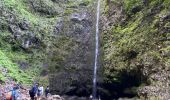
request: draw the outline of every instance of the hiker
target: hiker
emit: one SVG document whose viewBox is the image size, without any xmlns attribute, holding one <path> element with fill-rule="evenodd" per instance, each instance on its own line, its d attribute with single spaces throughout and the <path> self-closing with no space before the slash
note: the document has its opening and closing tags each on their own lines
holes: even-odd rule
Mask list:
<svg viewBox="0 0 170 100">
<path fill-rule="evenodd" d="M 12 100 L 12 92 L 11 92 L 13 89 L 13 83 L 9 83 L 11 82 L 8 80 L 6 81 L 5 82 L 5 90 L 4 88 L 5 97 L 6 99 L 4 100 Z"/>
<path fill-rule="evenodd" d="M 34 85 L 31 89 L 30 91 L 29 89 L 29 94 L 31 98 L 31 100 L 36 100 L 37 96 L 37 93 L 39 84 L 38 83 L 34 84 Z"/>
<path fill-rule="evenodd" d="M 1 83 L 0 86 L 0 100 L 3 100 L 3 88 Z"/>
<path fill-rule="evenodd" d="M 6 99 L 4 100 L 17 100 L 19 97 L 19 85 L 18 85 L 14 83 L 11 85 L 9 86 L 12 86 L 13 84 L 12 90 L 8 90 L 6 93 Z"/>
<path fill-rule="evenodd" d="M 0 100 L 2 96 L 2 85 L 0 83 Z"/>
<path fill-rule="evenodd" d="M 40 100 L 43 94 L 44 88 L 43 90 L 43 86 L 39 86 L 41 87 L 38 87 L 37 98 L 37 100 Z"/>
<path fill-rule="evenodd" d="M 47 97 L 49 93 L 49 86 L 47 86 L 45 90 L 45 96 L 47 99 Z"/>
<path fill-rule="evenodd" d="M 19 96 L 19 88 L 20 88 L 18 84 L 14 84 L 14 86 L 12 92 L 12 100 L 17 100 Z"/>
</svg>

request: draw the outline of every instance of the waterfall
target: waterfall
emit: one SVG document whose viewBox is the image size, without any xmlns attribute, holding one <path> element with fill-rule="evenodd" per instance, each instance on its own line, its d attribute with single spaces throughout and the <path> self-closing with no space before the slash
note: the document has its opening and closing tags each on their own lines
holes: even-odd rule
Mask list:
<svg viewBox="0 0 170 100">
<path fill-rule="evenodd" d="M 97 72 L 98 62 L 99 48 L 99 24 L 100 10 L 100 0 L 98 0 L 97 8 L 97 12 L 96 25 L 96 34 L 95 39 L 96 37 L 96 43 L 95 56 L 94 72 L 93 75 L 94 73 L 93 80 L 93 100 L 96 99 L 97 89 L 97 81 L 96 83 L 97 79 Z"/>
</svg>

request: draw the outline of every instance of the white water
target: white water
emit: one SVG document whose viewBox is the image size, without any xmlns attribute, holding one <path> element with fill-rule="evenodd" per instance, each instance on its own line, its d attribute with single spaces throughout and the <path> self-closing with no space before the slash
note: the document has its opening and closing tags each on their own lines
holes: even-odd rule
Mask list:
<svg viewBox="0 0 170 100">
<path fill-rule="evenodd" d="M 99 48 L 99 24 L 100 10 L 100 0 L 98 0 L 97 11 L 96 25 L 96 43 L 95 56 L 95 60 L 94 71 L 93 75 L 94 73 L 93 80 L 93 100 L 96 99 L 97 89 L 97 74 L 98 62 Z"/>
</svg>

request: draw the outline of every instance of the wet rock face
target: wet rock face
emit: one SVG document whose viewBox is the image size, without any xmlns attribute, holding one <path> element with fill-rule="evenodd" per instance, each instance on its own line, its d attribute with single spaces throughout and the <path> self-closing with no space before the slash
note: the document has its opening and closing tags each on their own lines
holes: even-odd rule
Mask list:
<svg viewBox="0 0 170 100">
<path fill-rule="evenodd" d="M 20 46 L 26 49 L 32 46 L 38 46 L 39 42 L 40 43 L 39 39 L 35 37 L 34 33 L 28 31 L 24 31 L 27 30 L 29 27 L 29 25 L 24 22 L 22 26 L 18 27 L 20 26 L 16 25 L 11 25 L 9 26 L 9 30 L 10 30 L 13 36 L 13 38 L 15 41 L 19 41 L 21 42 L 17 45 Z M 23 27 L 22 28 L 21 30 L 21 28 L 19 27 Z M 23 31 L 22 29 L 23 29 L 25 29 Z"/>
<path fill-rule="evenodd" d="M 73 21 L 77 21 L 88 20 L 89 18 L 88 19 L 88 14 L 84 12 L 82 13 L 73 13 L 70 17 L 71 20 Z"/>
<path fill-rule="evenodd" d="M 34 11 L 41 15 L 43 15 L 48 16 L 48 17 L 57 15 L 62 13 L 63 11 L 63 9 L 56 4 L 54 3 L 50 0 L 35 0 L 37 1 L 33 0 L 29 0 L 27 1 L 31 8 L 35 10 Z"/>
<path fill-rule="evenodd" d="M 54 33 L 57 35 L 63 32 L 64 26 L 64 22 L 62 18 L 61 20 L 59 20 L 56 24 L 54 28 Z"/>
<path fill-rule="evenodd" d="M 17 26 L 15 25 L 11 25 L 10 24 L 9 29 L 14 36 L 16 38 L 20 38 L 22 33 L 21 29 Z"/>
<path fill-rule="evenodd" d="M 131 69 L 137 68 L 141 71 L 137 73 L 133 76 L 138 76 L 137 81 L 141 81 L 137 86 L 134 81 L 127 81 L 128 83 L 132 83 L 132 88 L 133 86 L 137 87 L 137 92 L 134 88 L 136 95 L 140 96 L 145 99 L 154 100 L 168 100 L 170 94 L 166 91 L 170 91 L 169 88 L 170 87 L 169 82 L 170 78 L 169 77 L 170 72 L 169 71 L 169 63 L 167 64 L 169 60 L 169 48 L 168 51 L 166 48 L 169 47 L 169 8 L 166 8 L 162 2 L 157 2 L 156 6 L 151 5 L 152 1 L 147 0 L 143 0 L 139 5 L 139 3 L 135 4 L 128 10 L 123 6 L 121 6 L 122 3 L 116 1 L 115 6 L 114 5 L 114 1 L 110 0 L 107 0 L 108 5 L 107 6 L 108 8 L 105 16 L 102 16 L 102 23 L 104 24 L 102 28 L 104 39 L 103 37 L 104 45 L 104 65 L 106 72 L 108 75 L 109 80 L 113 80 L 113 85 L 115 80 L 120 82 L 121 78 L 128 79 L 126 74 L 126 77 L 120 76 L 119 80 L 114 79 L 117 75 L 114 73 L 121 73 L 122 69 L 120 72 L 121 67 L 126 70 L 123 74 Z M 139 12 L 146 17 L 138 18 L 134 18 L 133 14 L 136 16 L 140 17 L 142 16 L 137 14 Z M 149 36 L 143 33 L 150 34 L 151 29 L 156 30 Z M 143 44 L 144 42 L 139 42 L 141 37 L 147 44 Z M 136 45 L 128 44 L 129 39 L 133 39 L 130 41 Z M 131 31 L 125 31 L 133 27 L 135 27 L 135 29 Z M 131 22 L 137 25 L 136 27 L 134 24 L 134 26 L 129 25 Z M 138 24 L 133 20 L 141 20 Z M 123 34 L 129 34 L 134 32 L 134 34 L 128 36 Z M 133 70 L 132 72 L 127 72 L 130 74 L 134 74 Z M 117 89 L 121 89 L 119 88 L 127 85 L 124 84 Z M 143 10 L 148 7 L 152 9 Z M 152 43 L 159 43 L 157 44 L 151 45 Z M 155 27 L 150 27 L 151 24 Z M 167 13 L 160 13 L 164 11 Z M 112 89 L 110 92 L 113 90 L 115 91 L 116 89 Z M 141 35 L 136 38 L 139 34 Z M 147 47 L 149 43 L 150 46 Z M 165 48 L 166 50 L 161 50 Z M 135 37 L 135 39 L 131 38 Z M 129 86 L 126 88 L 130 88 Z M 154 41 L 153 36 L 155 39 Z M 120 45 L 125 44 L 122 46 Z M 110 68 L 110 73 L 109 71 Z M 128 92 L 131 93 L 133 92 Z"/>
<path fill-rule="evenodd" d="M 18 61 L 18 63 L 21 69 L 27 69 L 29 66 L 29 64 L 25 62 L 21 61 Z"/>
<path fill-rule="evenodd" d="M 150 75 L 150 79 L 148 79 L 152 82 L 153 81 L 156 83 L 149 85 L 151 86 L 145 86 L 139 89 L 138 91 L 139 95 L 144 96 L 142 97 L 151 98 L 149 99 L 153 98 L 163 100 L 169 100 L 170 98 L 170 92 L 169 94 L 170 88 L 170 72 L 164 69 L 162 69 L 160 68 L 161 71 L 154 73 Z"/>
<path fill-rule="evenodd" d="M 66 36 L 74 41 L 77 46 L 76 47 L 68 57 L 66 57 L 66 59 L 64 62 L 63 66 L 64 70 L 61 70 L 51 75 L 50 82 L 51 91 L 54 93 L 61 94 L 75 95 L 82 96 L 89 96 L 90 94 L 90 87 L 87 86 L 90 84 L 92 84 L 92 73 L 93 65 L 92 67 L 93 61 L 93 38 L 94 40 L 93 33 L 93 24 L 94 24 L 90 14 L 90 12 L 81 11 L 78 13 L 73 13 L 69 15 L 67 20 L 62 20 L 57 22 L 54 29 L 55 34 L 62 35 Z"/>
<path fill-rule="evenodd" d="M 142 7 L 141 9 L 141 6 L 136 6 L 132 8 L 132 13 L 136 14 L 137 12 L 141 11 Z"/>
<path fill-rule="evenodd" d="M 81 43 L 85 42 L 84 43 L 89 41 L 91 34 L 94 22 L 93 24 L 92 20 L 90 20 L 90 16 L 91 18 L 92 16 L 86 12 L 81 12 L 83 13 L 75 13 L 70 16 L 71 26 L 69 33 L 66 35 L 69 35 L 73 37 L 77 38 L 77 40 L 83 42 Z"/>
<path fill-rule="evenodd" d="M 30 23 L 25 19 L 20 23 L 19 24 L 20 28 L 23 30 L 28 30 L 30 27 Z"/>
<path fill-rule="evenodd" d="M 18 21 L 16 19 L 10 20 L 8 29 L 10 31 L 11 35 L 9 38 L 8 36 L 9 40 L 5 40 L 9 43 L 15 43 L 17 47 L 18 48 L 23 49 L 21 48 L 27 49 L 31 47 L 37 47 L 37 48 L 39 47 L 41 43 L 40 39 L 36 37 L 35 33 L 30 31 L 31 27 L 31 25 L 28 20 L 24 19 L 20 22 L 16 22 Z"/>
<path fill-rule="evenodd" d="M 36 41 L 39 40 L 35 35 L 35 33 L 33 32 L 31 32 L 32 27 L 31 22 L 27 19 L 23 17 L 22 19 L 19 19 L 17 13 L 15 11 L 7 9 L 4 7 L 2 7 L 2 9 L 0 11 L 2 11 L 0 18 L 3 19 L 0 22 L 1 23 L 0 28 L 1 31 L 8 31 L 12 34 L 8 35 L 10 36 L 4 37 L 5 42 L 6 42 L 12 45 L 12 50 L 16 51 L 14 50 L 18 49 L 16 50 L 27 49 L 34 46 L 34 47 L 38 47 L 39 43 L 40 45 L 40 41 Z M 38 45 L 37 44 L 38 42 Z"/>
<path fill-rule="evenodd" d="M 108 10 L 106 13 L 107 13 L 107 16 L 103 15 L 101 15 L 102 30 L 105 31 L 109 30 L 110 28 L 111 27 L 117 24 L 117 23 L 121 23 L 119 22 L 124 23 L 125 21 L 125 19 L 126 17 L 122 7 L 119 3 L 118 6 L 116 3 L 116 5 L 109 0 L 107 0 L 108 4 L 109 5 L 107 5 L 109 9 Z"/>
</svg>

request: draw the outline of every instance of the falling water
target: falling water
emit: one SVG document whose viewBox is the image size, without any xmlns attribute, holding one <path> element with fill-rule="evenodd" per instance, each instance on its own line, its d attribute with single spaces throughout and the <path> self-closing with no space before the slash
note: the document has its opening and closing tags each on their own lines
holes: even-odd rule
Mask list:
<svg viewBox="0 0 170 100">
<path fill-rule="evenodd" d="M 100 10 L 100 0 L 98 0 L 97 11 L 96 27 L 96 43 L 95 56 L 95 61 L 94 70 L 93 83 L 93 100 L 96 99 L 97 87 L 97 81 L 96 83 L 97 77 L 97 72 L 98 62 L 99 48 L 99 24 Z"/>
</svg>

